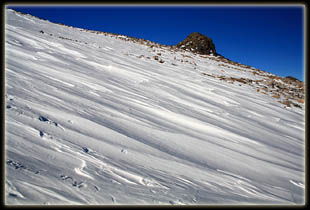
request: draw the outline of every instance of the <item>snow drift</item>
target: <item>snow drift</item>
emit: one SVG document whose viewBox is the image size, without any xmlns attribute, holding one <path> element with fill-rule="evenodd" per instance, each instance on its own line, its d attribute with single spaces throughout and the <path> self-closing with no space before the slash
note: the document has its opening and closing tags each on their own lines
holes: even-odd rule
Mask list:
<svg viewBox="0 0 310 210">
<path fill-rule="evenodd" d="M 270 96 L 256 91 L 258 84 L 229 83 L 218 78 L 222 75 L 253 80 L 262 80 L 271 73 L 253 74 L 253 68 L 234 67 L 217 60 L 215 56 L 202 56 L 186 51 L 159 46 L 149 46 L 129 40 L 124 36 L 101 33 L 56 24 L 7 9 L 5 29 L 5 155 L 6 159 L 5 190 L 5 203 L 9 204 L 89 204 L 93 205 L 114 204 L 189 204 L 193 205 L 202 204 L 304 204 L 304 186 L 305 132 L 304 108 L 286 107 Z"/>
</svg>

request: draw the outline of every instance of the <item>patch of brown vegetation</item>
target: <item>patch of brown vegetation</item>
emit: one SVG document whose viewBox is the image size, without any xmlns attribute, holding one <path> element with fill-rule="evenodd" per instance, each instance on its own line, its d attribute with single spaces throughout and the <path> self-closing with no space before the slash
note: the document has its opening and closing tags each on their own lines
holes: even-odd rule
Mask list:
<svg viewBox="0 0 310 210">
<path fill-rule="evenodd" d="M 280 95 L 272 95 L 273 98 L 275 98 L 279 99 L 280 97 Z"/>
<path fill-rule="evenodd" d="M 290 100 L 286 100 L 282 101 L 279 101 L 280 103 L 286 105 L 288 107 L 290 107 L 292 103 Z"/>
<path fill-rule="evenodd" d="M 304 99 L 299 99 L 295 100 L 299 103 L 303 103 L 302 104 L 304 103 Z"/>
<path fill-rule="evenodd" d="M 231 76 L 231 80 L 236 81 L 240 83 L 246 84 L 247 83 L 244 78 L 232 78 Z"/>
<path fill-rule="evenodd" d="M 209 74 L 203 72 L 203 73 L 200 74 L 205 75 L 210 77 L 217 78 L 213 75 Z"/>
</svg>

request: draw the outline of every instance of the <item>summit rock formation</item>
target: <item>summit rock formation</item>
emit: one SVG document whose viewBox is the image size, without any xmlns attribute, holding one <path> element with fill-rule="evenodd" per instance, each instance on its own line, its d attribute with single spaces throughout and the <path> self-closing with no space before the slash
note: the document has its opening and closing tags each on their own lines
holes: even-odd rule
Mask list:
<svg viewBox="0 0 310 210">
<path fill-rule="evenodd" d="M 211 38 L 207 37 L 207 36 L 197 32 L 192 32 L 194 33 L 189 34 L 185 39 L 176 45 L 177 48 L 179 48 L 203 55 L 209 55 L 211 54 L 216 55 L 216 51 L 215 46 Z"/>
</svg>

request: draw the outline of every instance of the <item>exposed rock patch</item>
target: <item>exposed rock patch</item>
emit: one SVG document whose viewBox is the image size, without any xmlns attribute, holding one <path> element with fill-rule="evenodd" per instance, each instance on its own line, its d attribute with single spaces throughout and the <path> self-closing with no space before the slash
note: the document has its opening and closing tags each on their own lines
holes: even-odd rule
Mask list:
<svg viewBox="0 0 310 210">
<path fill-rule="evenodd" d="M 181 49 L 188 50 L 195 53 L 203 55 L 209 55 L 211 54 L 216 55 L 216 51 L 215 46 L 211 38 L 197 32 L 194 32 L 187 36 L 186 39 L 177 44 L 176 47 Z"/>
</svg>

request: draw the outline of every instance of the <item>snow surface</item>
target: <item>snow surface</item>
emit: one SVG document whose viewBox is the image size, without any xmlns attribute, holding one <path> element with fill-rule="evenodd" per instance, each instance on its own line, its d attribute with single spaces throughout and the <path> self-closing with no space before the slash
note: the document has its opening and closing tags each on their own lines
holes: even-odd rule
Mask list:
<svg viewBox="0 0 310 210">
<path fill-rule="evenodd" d="M 23 15 L 7 9 L 5 29 L 5 85 L 6 89 L 5 142 L 6 161 L 5 204 L 51 204 L 150 204 L 154 205 L 209 204 L 305 204 L 304 136 L 305 128 L 304 109 L 286 108 L 268 95 L 257 93 L 254 87 L 228 83 L 215 78 L 204 76 L 202 73 L 257 79 L 261 76 L 251 74 L 252 69 L 237 71 L 220 66 L 221 62 L 183 51 L 172 51 L 167 48 L 150 47 L 108 35 L 92 33 L 85 30 L 56 24 L 27 15 Z M 161 52 L 162 64 L 152 58 Z"/>
</svg>

